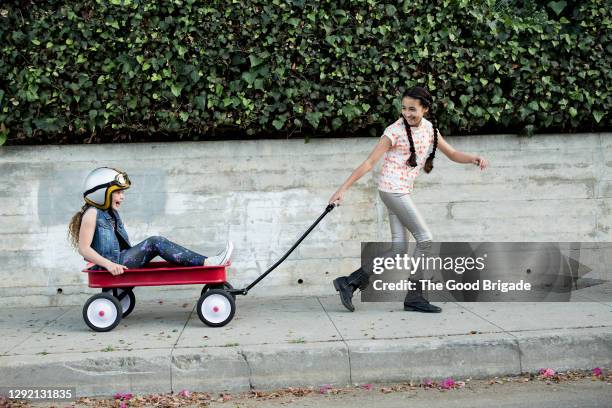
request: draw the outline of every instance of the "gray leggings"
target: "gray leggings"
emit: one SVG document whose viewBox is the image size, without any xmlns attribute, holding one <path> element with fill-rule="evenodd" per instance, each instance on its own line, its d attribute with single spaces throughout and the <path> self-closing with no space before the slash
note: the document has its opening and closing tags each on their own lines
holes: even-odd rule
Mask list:
<svg viewBox="0 0 612 408">
<path fill-rule="evenodd" d="M 410 194 L 398 193 L 392 193 L 379 191 L 380 196 L 388 211 L 392 237 L 392 242 L 409 242 L 409 238 L 406 230 L 410 231 L 418 244 L 430 244 L 433 239 L 432 235 L 424 219 L 411 199 Z"/>
<path fill-rule="evenodd" d="M 430 254 L 433 237 L 425 221 L 412 200 L 409 194 L 384 192 L 379 190 L 380 197 L 388 210 L 393 246 L 393 250 L 405 253 L 407 244 L 409 241 L 408 231 L 413 235 L 416 242 L 416 246 L 413 257 L 419 257 L 422 255 L 426 257 Z M 420 270 L 411 277 L 411 280 L 416 280 L 423 279 L 424 270 Z M 420 295 L 422 291 L 419 291 L 413 295 Z M 407 300 L 409 300 L 410 294 L 409 292 Z"/>
</svg>

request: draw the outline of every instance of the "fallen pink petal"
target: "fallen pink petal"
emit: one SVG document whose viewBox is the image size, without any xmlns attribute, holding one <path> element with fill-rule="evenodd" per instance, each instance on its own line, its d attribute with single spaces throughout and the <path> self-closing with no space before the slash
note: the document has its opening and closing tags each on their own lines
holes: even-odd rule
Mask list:
<svg viewBox="0 0 612 408">
<path fill-rule="evenodd" d="M 133 398 L 133 394 L 131 393 L 121 393 L 119 392 L 113 395 L 114 399 L 119 400 L 125 401 L 129 400 Z"/>
<path fill-rule="evenodd" d="M 120 408 L 127 408 L 127 405 L 123 400 L 120 405 Z"/>
<path fill-rule="evenodd" d="M 329 384 L 324 384 L 326 385 L 321 386 L 319 391 L 321 395 L 322 394 L 325 394 L 333 387 Z"/>
<path fill-rule="evenodd" d="M 369 384 L 364 384 L 363 383 L 362 388 L 367 390 L 370 391 L 373 389 L 373 384 L 367 383 Z"/>
<path fill-rule="evenodd" d="M 177 394 L 182 397 L 189 398 L 191 394 L 190 393 L 188 390 L 184 389 L 182 390 Z"/>
<path fill-rule="evenodd" d="M 602 375 L 602 371 L 601 368 L 597 367 L 595 369 L 594 367 L 592 371 L 593 375 L 597 376 L 601 376 Z"/>
<path fill-rule="evenodd" d="M 451 378 L 447 378 L 443 380 L 441 384 L 441 388 L 445 389 L 449 389 L 454 387 L 455 385 L 455 383 L 453 379 Z"/>
<path fill-rule="evenodd" d="M 456 387 L 460 388 L 464 388 L 466 384 L 464 381 L 457 381 L 455 384 Z"/>
<path fill-rule="evenodd" d="M 539 371 L 540 375 L 542 375 L 545 377 L 551 377 L 555 375 L 555 371 L 551 368 L 545 368 L 547 369 L 542 369 Z"/>
</svg>

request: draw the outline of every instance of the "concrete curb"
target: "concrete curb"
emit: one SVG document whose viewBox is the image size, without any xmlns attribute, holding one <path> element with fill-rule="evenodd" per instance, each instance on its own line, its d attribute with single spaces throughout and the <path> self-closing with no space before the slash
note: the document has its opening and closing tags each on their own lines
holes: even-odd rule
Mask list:
<svg viewBox="0 0 612 408">
<path fill-rule="evenodd" d="M 544 367 L 553 367 L 557 370 L 563 371 L 573 369 L 590 369 L 596 367 L 612 367 L 612 328 L 588 328 L 567 330 L 524 332 L 514 333 L 518 340 L 521 353 L 522 367 L 524 371 L 536 371 Z"/>
<path fill-rule="evenodd" d="M 479 378 L 493 376 L 517 374 L 521 372 L 520 351 L 516 340 L 504 333 L 472 336 L 450 336 L 446 338 L 418 338 L 391 340 L 349 341 L 348 345 L 351 353 L 352 378 L 354 383 L 385 382 L 397 382 L 427 378 L 443 378 L 447 377 L 464 378 L 470 377 Z"/>
<path fill-rule="evenodd" d="M 340 386 L 370 382 L 393 382 L 447 377 L 462 378 L 480 378 L 532 372 L 544 367 L 551 367 L 560 370 L 612 367 L 612 327 L 600 327 L 521 332 L 374 340 L 358 340 L 289 344 L 269 344 L 238 347 L 168 348 L 141 350 L 39 355 L 0 356 L 0 375 L 5 386 L 76 386 L 78 396 L 109 395 L 119 391 L 138 393 L 178 392 L 182 389 L 211 392 L 239 392 L 254 389 L 269 389 L 293 386 L 319 386 L 325 384 Z"/>
<path fill-rule="evenodd" d="M 76 387 L 77 396 L 102 395 L 111 395 L 118 391 L 129 391 L 135 393 L 153 393 L 171 390 L 171 372 L 168 355 L 171 350 L 136 350 L 130 351 L 61 354 L 4 356 L 0 358 L 0 376 L 4 387 Z"/>
</svg>

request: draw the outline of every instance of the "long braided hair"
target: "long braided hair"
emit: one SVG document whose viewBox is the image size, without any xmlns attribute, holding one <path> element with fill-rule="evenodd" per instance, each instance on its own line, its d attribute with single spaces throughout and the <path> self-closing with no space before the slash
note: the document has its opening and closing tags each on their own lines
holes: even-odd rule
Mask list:
<svg viewBox="0 0 612 408">
<path fill-rule="evenodd" d="M 427 89 L 423 87 L 415 86 L 405 91 L 402 95 L 402 100 L 406 97 L 408 97 L 419 100 L 421 104 L 424 108 L 428 108 L 429 117 L 433 125 L 434 133 L 433 149 L 426 161 L 423 168 L 426 173 L 430 173 L 433 168 L 433 159 L 434 161 L 438 140 L 438 133 L 437 121 L 432 112 L 433 99 Z M 406 163 L 408 166 L 415 167 L 417 166 L 416 153 L 411 128 L 409 124 L 403 115 L 401 115 L 407 134 L 410 146 L 410 156 Z"/>
</svg>

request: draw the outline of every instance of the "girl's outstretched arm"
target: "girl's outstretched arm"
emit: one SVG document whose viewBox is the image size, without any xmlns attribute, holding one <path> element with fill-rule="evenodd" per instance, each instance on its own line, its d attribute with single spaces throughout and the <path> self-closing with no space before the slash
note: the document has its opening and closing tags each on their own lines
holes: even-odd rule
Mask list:
<svg viewBox="0 0 612 408">
<path fill-rule="evenodd" d="M 452 161 L 459 163 L 468 164 L 468 163 L 478 165 L 482 171 L 488 166 L 488 161 L 484 158 L 480 156 L 476 156 L 472 155 L 459 151 L 455 150 L 441 135 L 438 135 L 438 148 Z"/>
<path fill-rule="evenodd" d="M 387 137 L 381 137 L 378 143 L 365 161 L 353 171 L 349 177 L 330 198 L 329 203 L 335 203 L 339 206 L 343 199 L 344 193 L 349 189 L 351 185 L 357 181 L 374 167 L 380 158 L 391 146 L 391 140 Z"/>
</svg>

